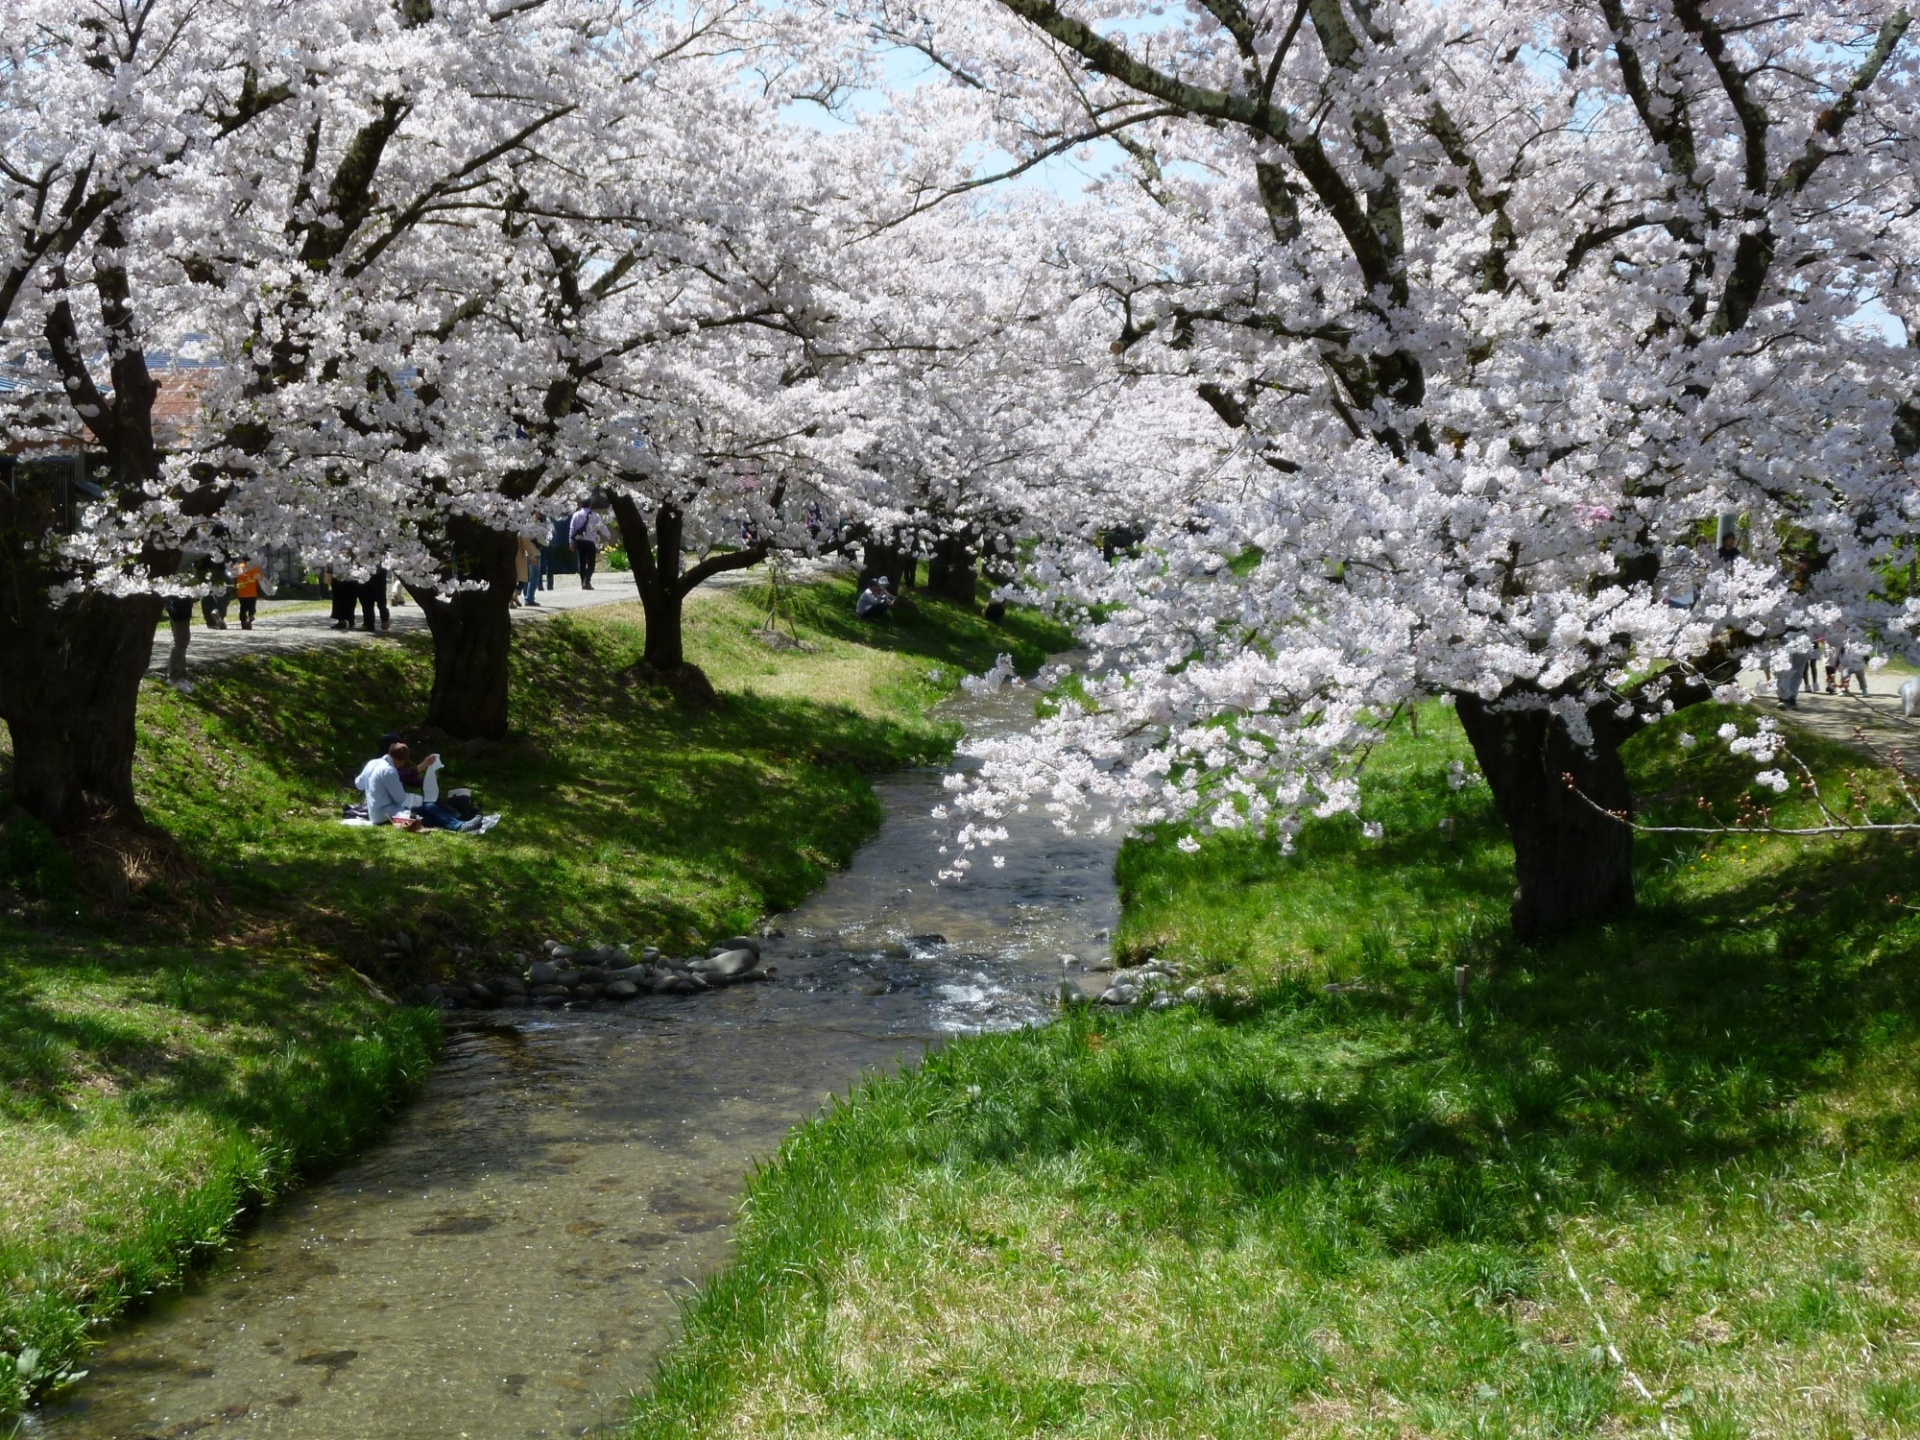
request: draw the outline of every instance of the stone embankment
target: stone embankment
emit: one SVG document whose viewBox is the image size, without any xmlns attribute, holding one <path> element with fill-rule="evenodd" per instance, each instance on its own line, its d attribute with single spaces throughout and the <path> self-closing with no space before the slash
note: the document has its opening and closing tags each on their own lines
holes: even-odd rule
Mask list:
<svg viewBox="0 0 1920 1440">
<path fill-rule="evenodd" d="M 761 964 L 761 940 L 745 935 L 732 937 L 698 957 L 666 957 L 656 948 L 621 944 L 577 948 L 551 939 L 542 943 L 537 960 L 524 953 L 457 951 L 455 956 L 473 967 L 451 982 L 418 986 L 405 997 L 416 1003 L 446 1008 L 576 1008 L 629 1001 L 647 994 L 693 996 L 745 982 L 771 980 L 777 972 Z M 395 936 L 384 945 L 387 960 L 404 964 L 412 947 L 405 937 Z"/>
</svg>

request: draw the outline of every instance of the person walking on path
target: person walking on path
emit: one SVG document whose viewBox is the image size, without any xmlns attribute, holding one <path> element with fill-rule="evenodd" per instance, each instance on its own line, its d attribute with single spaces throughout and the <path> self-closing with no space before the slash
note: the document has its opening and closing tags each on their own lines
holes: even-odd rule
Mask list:
<svg viewBox="0 0 1920 1440">
<path fill-rule="evenodd" d="M 355 615 L 360 599 L 360 585 L 343 573 L 336 570 L 329 572 L 332 602 L 330 616 L 331 628 L 337 631 L 348 631 L 353 628 Z"/>
<path fill-rule="evenodd" d="M 240 625 L 244 632 L 254 629 L 258 603 L 265 581 L 264 570 L 250 558 L 242 557 L 234 579 L 234 592 L 239 602 Z"/>
<path fill-rule="evenodd" d="M 229 603 L 228 574 L 225 565 L 217 562 L 210 565 L 207 577 L 212 587 L 201 596 L 200 605 L 203 620 L 207 628 L 222 630 L 228 629 L 226 617 Z"/>
<path fill-rule="evenodd" d="M 359 602 L 363 620 L 362 629 L 370 634 L 376 631 L 375 616 L 377 610 L 379 618 L 378 630 L 383 633 L 389 630 L 391 622 L 387 596 L 389 581 L 387 569 L 382 566 L 375 569 L 367 580 L 361 583 L 359 589 Z M 351 612 L 349 612 L 349 630 L 351 627 Z"/>
<path fill-rule="evenodd" d="M 166 606 L 171 630 L 172 644 L 168 665 L 167 683 L 177 691 L 190 694 L 194 688 L 187 677 L 186 658 L 191 636 L 191 626 L 195 600 L 189 595 L 169 597 Z"/>
<path fill-rule="evenodd" d="M 1814 642 L 1802 636 L 1792 638 L 1786 646 L 1781 669 L 1775 672 L 1776 695 L 1780 704 L 1788 708 L 1797 708 L 1797 697 L 1816 656 Z"/>
<path fill-rule="evenodd" d="M 570 526 L 567 517 L 558 517 L 552 523 L 551 531 L 543 558 L 543 583 L 545 590 L 554 590 L 556 575 L 564 572 L 570 544 Z"/>
<path fill-rule="evenodd" d="M 537 606 L 539 602 L 537 598 L 543 565 L 543 548 L 538 542 L 523 535 L 519 538 L 516 555 L 516 577 L 520 587 L 520 593 L 515 603 L 527 606 Z"/>
<path fill-rule="evenodd" d="M 605 544 L 610 532 L 605 522 L 592 507 L 590 498 L 583 499 L 569 522 L 569 535 L 583 590 L 591 590 L 594 571 L 600 547 Z"/>
</svg>

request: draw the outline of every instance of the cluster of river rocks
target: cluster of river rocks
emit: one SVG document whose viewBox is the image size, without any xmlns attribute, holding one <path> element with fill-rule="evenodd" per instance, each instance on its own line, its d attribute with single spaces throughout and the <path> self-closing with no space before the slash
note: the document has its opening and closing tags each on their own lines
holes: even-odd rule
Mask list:
<svg viewBox="0 0 1920 1440">
<path fill-rule="evenodd" d="M 1129 1009 L 1142 1004 L 1152 1009 L 1165 1009 L 1181 1002 L 1197 1003 L 1208 999 L 1210 992 L 1196 984 L 1180 990 L 1178 968 L 1169 962 L 1151 959 L 1135 966 L 1112 970 L 1104 977 L 1089 972 L 1089 985 L 1083 986 L 1070 972 L 1084 968 L 1092 972 L 1107 970 L 1106 966 L 1084 967 L 1077 960 L 1068 959 L 1068 975 L 1059 983 L 1058 998 L 1063 1007 L 1094 1003 Z"/>
<path fill-rule="evenodd" d="M 632 1000 L 646 994 L 691 996 L 738 983 L 771 979 L 776 972 L 761 965 L 761 942 L 751 936 L 735 936 L 712 948 L 704 957 L 669 958 L 653 947 L 636 948 L 623 944 L 578 949 L 550 939 L 542 944 L 543 959 L 517 954 L 497 958 L 507 962 L 499 972 L 464 976 L 455 982 L 422 986 L 410 997 L 419 1003 L 462 1008 L 518 1008 Z"/>
<path fill-rule="evenodd" d="M 574 947 L 551 939 L 542 943 L 537 960 L 521 953 L 456 951 L 466 973 L 457 980 L 415 987 L 407 996 L 412 1002 L 450 1008 L 500 1008 L 553 1007 L 629 1001 L 644 995 L 691 996 L 741 983 L 774 979 L 776 971 L 761 964 L 761 940 L 740 934 L 712 947 L 704 957 L 666 957 L 656 948 L 622 944 Z M 1143 1007 L 1157 1010 L 1213 998 L 1203 985 L 1181 986 L 1178 967 L 1157 959 L 1118 969 L 1104 962 L 1086 963 L 1068 956 L 1056 998 L 1063 1007 L 1097 1004 L 1124 1009 Z M 392 960 L 403 960 L 411 947 L 404 937 L 395 937 L 386 943 Z"/>
</svg>

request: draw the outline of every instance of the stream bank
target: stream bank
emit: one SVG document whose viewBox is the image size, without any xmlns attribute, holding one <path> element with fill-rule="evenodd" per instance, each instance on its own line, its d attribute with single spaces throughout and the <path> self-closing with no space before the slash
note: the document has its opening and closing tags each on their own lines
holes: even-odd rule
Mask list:
<svg viewBox="0 0 1920 1440">
<path fill-rule="evenodd" d="M 1037 814 L 1010 824 L 1006 869 L 977 869 L 964 885 L 933 885 L 947 831 L 928 814 L 942 796 L 941 769 L 902 772 L 874 786 L 886 814 L 879 835 L 819 892 L 775 923 L 784 933 L 764 947 L 778 980 L 692 997 L 644 996 L 617 1009 L 504 1011 L 451 1019 L 445 1060 L 381 1146 L 272 1213 L 200 1281 L 107 1338 L 82 1385 L 28 1417 L 27 1435 L 79 1440 L 186 1435 L 448 1437 L 494 1440 L 587 1434 L 623 1418 L 625 1393 L 645 1385 L 693 1282 L 725 1261 L 736 1197 L 751 1164 L 867 1069 L 909 1063 L 947 1036 L 1028 1025 L 1046 1017 L 1065 957 L 1103 955 L 1118 913 L 1111 839 L 1062 837 Z M 1031 723 L 1031 692 L 1013 688 L 953 701 L 944 712 L 974 732 Z"/>
</svg>

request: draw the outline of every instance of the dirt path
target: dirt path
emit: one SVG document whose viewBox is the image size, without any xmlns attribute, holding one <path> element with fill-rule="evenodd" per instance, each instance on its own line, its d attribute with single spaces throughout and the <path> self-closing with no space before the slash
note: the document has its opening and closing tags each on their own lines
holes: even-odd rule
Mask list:
<svg viewBox="0 0 1920 1440">
<path fill-rule="evenodd" d="M 332 630 L 327 600 L 262 600 L 254 630 L 240 629 L 237 602 L 230 603 L 225 630 L 206 628 L 197 607 L 186 661 L 190 673 L 246 654 L 281 653 L 326 646 L 382 643 L 427 629 L 422 609 L 410 602 L 390 607 L 391 629 L 383 634 Z M 638 600 L 637 589 L 631 572 L 603 572 L 595 577 L 593 590 L 582 590 L 576 575 L 557 576 L 553 590 L 542 589 L 536 607 L 511 610 L 514 624 L 534 622 L 570 611 Z M 764 565 L 747 570 L 723 573 L 707 582 L 687 598 L 692 602 L 711 592 L 733 589 L 765 579 Z M 171 649 L 171 628 L 162 623 L 156 634 L 151 663 L 151 672 L 164 678 Z"/>
<path fill-rule="evenodd" d="M 1920 718 L 1910 720 L 1902 717 L 1898 689 L 1911 672 L 1889 668 L 1869 677 L 1870 692 L 1864 697 L 1857 693 L 1835 695 L 1803 689 L 1793 710 L 1774 700 L 1771 679 L 1756 672 L 1742 673 L 1741 683 L 1763 692 L 1763 698 L 1754 702 L 1755 708 L 1830 740 L 1860 748 L 1881 758 L 1897 758 L 1907 767 L 1920 770 Z"/>
</svg>

